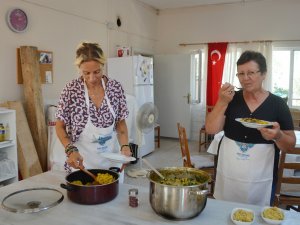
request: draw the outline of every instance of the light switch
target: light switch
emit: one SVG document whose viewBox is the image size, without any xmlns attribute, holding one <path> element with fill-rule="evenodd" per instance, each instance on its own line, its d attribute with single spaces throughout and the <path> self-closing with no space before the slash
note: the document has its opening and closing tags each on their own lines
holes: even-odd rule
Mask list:
<svg viewBox="0 0 300 225">
<path fill-rule="evenodd" d="M 48 84 L 52 84 L 53 83 L 52 78 L 52 71 L 46 71 L 45 74 L 45 83 Z"/>
</svg>

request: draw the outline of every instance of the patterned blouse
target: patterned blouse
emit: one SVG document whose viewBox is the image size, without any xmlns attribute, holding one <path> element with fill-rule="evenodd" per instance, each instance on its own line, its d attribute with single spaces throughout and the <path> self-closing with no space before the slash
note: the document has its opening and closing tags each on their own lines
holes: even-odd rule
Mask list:
<svg viewBox="0 0 300 225">
<path fill-rule="evenodd" d="M 66 126 L 67 133 L 71 139 L 73 143 L 77 141 L 86 124 L 88 119 L 87 108 L 85 101 L 84 83 L 83 79 L 80 77 L 69 82 L 64 88 L 62 92 L 58 103 L 57 110 L 55 115 L 56 119 L 64 122 Z M 120 82 L 105 76 L 108 80 L 106 84 L 105 94 L 107 95 L 110 102 L 116 115 L 115 122 L 120 121 L 128 117 L 129 112 L 127 107 L 125 94 Z M 89 112 L 91 121 L 96 127 L 105 128 L 111 126 L 113 123 L 113 116 L 108 107 L 107 101 L 104 97 L 100 107 L 98 110 L 89 97 L 90 103 L 90 107 Z"/>
</svg>

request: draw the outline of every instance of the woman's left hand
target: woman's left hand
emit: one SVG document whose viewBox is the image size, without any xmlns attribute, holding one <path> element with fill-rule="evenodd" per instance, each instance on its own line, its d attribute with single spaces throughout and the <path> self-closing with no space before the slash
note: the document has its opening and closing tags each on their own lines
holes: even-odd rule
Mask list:
<svg viewBox="0 0 300 225">
<path fill-rule="evenodd" d="M 121 154 L 122 154 L 129 157 L 133 155 L 132 154 L 131 150 L 129 146 L 123 146 L 121 150 Z"/>
<path fill-rule="evenodd" d="M 258 128 L 258 129 L 261 133 L 261 134 L 265 140 L 275 140 L 281 137 L 282 135 L 282 130 L 281 132 L 279 123 L 275 122 L 273 123 L 273 128 Z"/>
</svg>

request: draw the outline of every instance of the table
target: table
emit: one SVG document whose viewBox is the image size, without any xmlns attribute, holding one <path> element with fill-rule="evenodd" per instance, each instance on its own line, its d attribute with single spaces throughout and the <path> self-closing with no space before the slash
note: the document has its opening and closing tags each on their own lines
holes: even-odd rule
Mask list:
<svg viewBox="0 0 300 225">
<path fill-rule="evenodd" d="M 201 214 L 193 219 L 181 221 L 174 221 L 165 219 L 156 214 L 151 208 L 148 197 L 149 188 L 143 187 L 138 187 L 126 184 L 120 184 L 120 188 L 119 195 L 113 200 L 105 204 L 93 205 L 82 205 L 71 202 L 66 195 L 66 190 L 60 188 L 60 183 L 65 182 L 65 176 L 64 172 L 56 171 L 49 171 L 44 173 L 9 185 L 4 187 L 0 188 L 0 197 L 1 201 L 7 195 L 15 191 L 27 188 L 40 187 L 47 187 L 54 188 L 61 191 L 65 197 L 62 203 L 48 210 L 31 214 L 18 214 L 7 211 L 1 208 L 0 211 L 0 225 L 16 225 L 20 224 L 25 225 L 51 225 L 55 224 L 64 225 L 103 224 L 110 225 L 117 225 L 121 224 L 132 225 L 146 225 L 161 224 L 165 225 L 169 224 L 188 225 L 229 225 L 233 224 L 230 219 L 230 214 L 233 208 L 238 207 L 250 208 L 255 211 L 256 220 L 254 224 L 264 224 L 262 218 L 259 216 L 261 207 L 253 205 L 249 205 L 208 199 L 207 206 Z M 135 208 L 128 207 L 128 189 L 133 187 L 138 188 L 139 192 L 139 206 Z M 286 213 L 287 220 L 282 225 L 299 225 L 300 218 L 300 214 L 292 211 Z"/>
</svg>

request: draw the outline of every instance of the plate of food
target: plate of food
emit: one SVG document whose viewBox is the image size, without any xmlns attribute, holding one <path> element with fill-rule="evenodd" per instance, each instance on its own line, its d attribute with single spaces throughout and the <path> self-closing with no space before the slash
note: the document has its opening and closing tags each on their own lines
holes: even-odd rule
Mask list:
<svg viewBox="0 0 300 225">
<path fill-rule="evenodd" d="M 284 211 L 281 209 L 277 207 L 264 207 L 261 212 L 261 216 L 266 223 L 274 225 L 278 225 L 282 223 L 284 221 L 285 217 Z"/>
<path fill-rule="evenodd" d="M 246 127 L 251 128 L 255 128 L 272 127 L 273 125 L 273 123 L 268 121 L 258 119 L 254 118 L 236 118 L 235 120 L 238 122 L 243 123 L 241 124 L 245 126 Z"/>
<path fill-rule="evenodd" d="M 106 153 L 101 153 L 100 155 L 105 158 L 109 159 L 111 161 L 121 163 L 128 163 L 132 161 L 134 161 L 137 159 L 134 157 L 129 157 L 122 154 L 118 153 L 104 152 Z"/>
<path fill-rule="evenodd" d="M 234 208 L 231 213 L 231 220 L 232 220 L 234 224 L 239 225 L 249 225 L 253 223 L 255 219 L 255 215 L 253 210 L 245 208 Z"/>
</svg>

